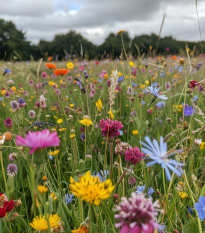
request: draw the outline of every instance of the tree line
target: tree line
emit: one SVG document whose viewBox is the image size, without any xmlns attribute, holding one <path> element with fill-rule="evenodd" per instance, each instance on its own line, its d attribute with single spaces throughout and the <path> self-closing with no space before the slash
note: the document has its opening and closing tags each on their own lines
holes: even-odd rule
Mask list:
<svg viewBox="0 0 205 233">
<path fill-rule="evenodd" d="M 52 41 L 40 40 L 38 44 L 34 45 L 27 41 L 25 34 L 22 30 L 18 30 L 13 22 L 0 19 L 0 60 L 37 60 L 43 57 L 46 61 L 50 56 L 55 60 L 65 60 L 77 57 L 77 58 L 96 59 L 112 58 L 116 59 L 123 55 L 121 37 L 115 33 L 111 33 L 107 36 L 102 44 L 98 46 L 89 41 L 80 34 L 72 30 L 65 34 L 56 35 Z M 186 55 L 186 45 L 193 55 L 197 55 L 203 51 L 205 51 L 205 43 L 198 42 L 178 41 L 171 36 L 162 38 L 159 38 L 157 34 L 135 36 L 134 38 L 130 38 L 129 33 L 125 32 L 123 35 L 124 46 L 128 54 L 134 57 L 145 55 L 154 56 L 158 54 L 175 54 Z"/>
</svg>

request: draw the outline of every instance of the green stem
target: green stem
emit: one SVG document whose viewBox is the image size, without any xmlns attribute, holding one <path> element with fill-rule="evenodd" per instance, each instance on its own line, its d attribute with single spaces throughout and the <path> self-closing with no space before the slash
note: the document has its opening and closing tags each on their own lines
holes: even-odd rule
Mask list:
<svg viewBox="0 0 205 233">
<path fill-rule="evenodd" d="M 7 185 L 5 173 L 3 164 L 2 151 L 0 151 L 0 156 L 2 171 L 3 175 L 5 184 L 5 188 L 7 192 Z"/>
<path fill-rule="evenodd" d="M 184 169 L 183 174 L 184 180 L 188 189 L 189 193 L 190 196 L 193 203 L 193 205 L 195 205 L 195 201 L 193 195 L 192 196 L 192 191 L 188 183 L 186 173 Z M 199 233 L 202 233 L 202 229 L 200 220 L 198 214 L 197 210 L 195 210 L 196 214 L 196 216 L 199 228 Z"/>
</svg>

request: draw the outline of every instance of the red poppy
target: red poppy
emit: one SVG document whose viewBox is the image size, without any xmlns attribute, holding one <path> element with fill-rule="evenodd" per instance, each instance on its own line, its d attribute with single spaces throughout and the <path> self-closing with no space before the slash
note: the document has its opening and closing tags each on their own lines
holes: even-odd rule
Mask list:
<svg viewBox="0 0 205 233">
<path fill-rule="evenodd" d="M 71 70 L 65 69 L 57 69 L 52 72 L 57 76 L 60 75 L 65 75 Z"/>
<path fill-rule="evenodd" d="M 6 201 L 4 203 L 4 207 L 2 208 L 0 208 L 0 218 L 5 217 L 6 213 L 11 211 L 14 207 L 14 202 L 12 199 L 10 202 Z M 3 193 L 0 194 L 0 195 L 1 196 Z"/>
<path fill-rule="evenodd" d="M 48 67 L 50 69 L 55 69 L 56 67 L 57 66 L 51 63 L 47 63 L 45 64 L 47 68 Z"/>
<path fill-rule="evenodd" d="M 49 56 L 48 59 L 48 61 L 52 61 L 53 57 L 51 56 Z"/>
<path fill-rule="evenodd" d="M 98 65 L 99 63 L 100 62 L 96 61 L 95 64 Z"/>
<path fill-rule="evenodd" d="M 172 60 L 177 60 L 177 56 L 172 56 Z"/>
</svg>

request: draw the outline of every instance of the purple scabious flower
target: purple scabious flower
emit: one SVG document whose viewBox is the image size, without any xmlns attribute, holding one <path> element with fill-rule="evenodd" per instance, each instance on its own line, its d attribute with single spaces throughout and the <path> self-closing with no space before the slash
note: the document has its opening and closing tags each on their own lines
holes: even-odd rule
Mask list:
<svg viewBox="0 0 205 233">
<path fill-rule="evenodd" d="M 195 114 L 195 109 L 192 108 L 194 107 L 188 106 L 184 108 L 184 116 L 191 116 L 194 112 Z"/>
<path fill-rule="evenodd" d="M 17 173 L 17 168 L 16 164 L 12 164 L 14 163 L 10 164 L 7 166 L 7 175 L 11 176 L 15 176 Z"/>
<path fill-rule="evenodd" d="M 28 112 L 30 118 L 35 118 L 36 114 L 35 111 L 31 110 Z"/>
<path fill-rule="evenodd" d="M 47 73 L 46 72 L 42 72 L 42 76 L 45 80 L 47 77 Z"/>
<path fill-rule="evenodd" d="M 10 127 L 12 127 L 13 123 L 12 119 L 11 118 L 7 118 L 4 122 L 5 126 L 9 128 Z"/>
<path fill-rule="evenodd" d="M 122 197 L 121 200 L 120 204 L 116 207 L 116 211 L 120 211 L 118 212 L 120 213 L 115 215 L 115 218 L 120 220 L 120 223 L 116 223 L 115 226 L 116 228 L 121 227 L 120 233 L 142 233 L 140 232 L 147 233 L 153 233 L 156 228 L 157 230 L 159 226 L 155 219 L 155 218 L 161 210 L 159 209 L 160 205 L 158 199 L 156 202 L 152 203 L 152 199 L 148 198 L 145 198 L 144 194 L 142 194 L 142 193 L 138 195 L 134 193 L 132 193 L 130 198 L 128 200 L 126 197 Z"/>
<path fill-rule="evenodd" d="M 12 110 L 17 111 L 20 107 L 19 103 L 15 100 L 13 100 L 13 102 L 12 100 L 10 104 L 12 109 Z"/>
<path fill-rule="evenodd" d="M 199 202 L 195 203 L 194 208 L 197 210 L 200 220 L 204 220 L 205 218 L 205 198 L 204 196 L 200 196 L 199 198 Z"/>
<path fill-rule="evenodd" d="M 140 141 L 140 143 L 144 146 L 141 151 L 150 156 L 148 157 L 154 161 L 152 161 L 147 163 L 146 166 L 151 166 L 157 164 L 161 165 L 161 167 L 165 169 L 166 176 L 169 181 L 171 180 L 171 177 L 169 169 L 175 173 L 176 175 L 181 176 L 182 172 L 181 169 L 179 170 L 174 166 L 176 166 L 179 168 L 184 165 L 182 163 L 178 163 L 178 162 L 172 159 L 169 159 L 169 157 L 178 153 L 180 153 L 184 150 L 181 149 L 181 150 L 172 151 L 172 152 L 168 154 L 167 151 L 167 143 L 163 141 L 163 137 L 161 135 L 160 140 L 160 145 L 155 138 L 152 143 L 149 137 L 150 136 L 147 136 L 144 138 L 147 143 L 147 144 L 143 142 Z"/>
</svg>

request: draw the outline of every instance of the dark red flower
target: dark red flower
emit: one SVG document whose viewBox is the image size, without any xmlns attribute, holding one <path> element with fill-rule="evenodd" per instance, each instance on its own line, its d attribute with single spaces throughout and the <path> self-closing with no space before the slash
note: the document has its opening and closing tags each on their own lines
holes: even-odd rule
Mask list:
<svg viewBox="0 0 205 233">
<path fill-rule="evenodd" d="M 195 80 L 191 81 L 190 80 L 189 88 L 196 88 L 194 87 L 198 86 L 200 85 L 196 82 L 198 81 L 193 81 Z"/>
<path fill-rule="evenodd" d="M 8 202 L 9 201 L 6 201 L 4 203 L 4 207 L 2 208 L 0 208 L 0 218 L 5 217 L 6 213 L 11 211 L 14 207 L 14 201 L 12 200 Z M 2 195 L 1 193 L 0 195 Z"/>
</svg>

